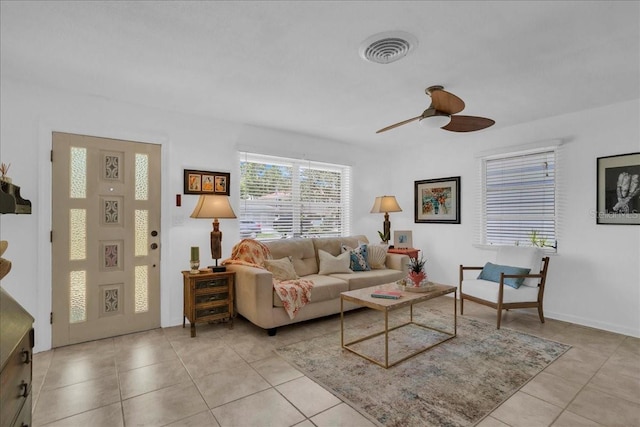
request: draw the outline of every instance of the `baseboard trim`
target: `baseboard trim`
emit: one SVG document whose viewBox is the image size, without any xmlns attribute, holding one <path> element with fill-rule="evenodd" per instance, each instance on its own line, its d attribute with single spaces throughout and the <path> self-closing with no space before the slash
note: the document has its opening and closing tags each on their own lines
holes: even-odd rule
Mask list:
<svg viewBox="0 0 640 427">
<path fill-rule="evenodd" d="M 593 319 L 553 312 L 545 311 L 545 318 L 569 322 L 575 324 L 582 326 L 589 327 L 625 335 L 633 337 L 640 338 L 640 329 L 635 329 L 611 323 L 598 321 Z"/>
</svg>

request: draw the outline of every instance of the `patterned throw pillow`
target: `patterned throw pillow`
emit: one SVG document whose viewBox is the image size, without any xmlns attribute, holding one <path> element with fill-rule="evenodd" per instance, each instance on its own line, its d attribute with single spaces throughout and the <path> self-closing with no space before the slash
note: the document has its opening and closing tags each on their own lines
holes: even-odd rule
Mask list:
<svg viewBox="0 0 640 427">
<path fill-rule="evenodd" d="M 388 247 L 387 245 L 369 245 L 367 249 L 368 251 L 368 261 L 371 269 L 386 269 L 386 259 Z"/>
<path fill-rule="evenodd" d="M 264 262 L 265 268 L 273 274 L 273 278 L 277 280 L 283 281 L 288 280 L 295 280 L 299 278 L 295 271 L 290 257 L 286 257 L 276 260 L 265 260 Z"/>
<path fill-rule="evenodd" d="M 335 257 L 329 253 L 321 249 L 318 250 L 319 262 L 319 273 L 317 274 L 324 275 L 334 273 L 352 273 L 352 270 L 350 268 L 350 253 L 346 252 L 339 255 Z"/>
<path fill-rule="evenodd" d="M 371 269 L 368 260 L 368 253 L 366 244 L 360 244 L 357 248 L 353 249 L 343 244 L 341 247 L 343 252 L 349 252 L 351 260 L 350 263 L 350 269 L 353 271 L 370 271 Z"/>
</svg>

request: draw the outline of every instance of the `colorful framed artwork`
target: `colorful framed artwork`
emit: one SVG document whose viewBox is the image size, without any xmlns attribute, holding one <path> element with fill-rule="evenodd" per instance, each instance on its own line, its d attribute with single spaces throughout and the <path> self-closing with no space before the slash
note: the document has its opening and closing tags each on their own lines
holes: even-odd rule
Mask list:
<svg viewBox="0 0 640 427">
<path fill-rule="evenodd" d="M 400 249 L 404 249 L 413 248 L 412 241 L 412 231 L 408 230 L 395 230 L 394 233 L 394 248 Z"/>
<path fill-rule="evenodd" d="M 636 225 L 640 225 L 640 152 L 597 158 L 597 201 L 596 224 Z"/>
<path fill-rule="evenodd" d="M 183 194 L 203 194 L 230 195 L 229 186 L 230 188 L 230 174 L 223 172 L 215 172 L 184 169 L 184 183 Z"/>
<path fill-rule="evenodd" d="M 415 204 L 414 223 L 436 223 L 461 224 L 460 211 L 460 177 L 453 177 L 415 181 L 414 193 L 415 199 L 414 206 Z"/>
</svg>

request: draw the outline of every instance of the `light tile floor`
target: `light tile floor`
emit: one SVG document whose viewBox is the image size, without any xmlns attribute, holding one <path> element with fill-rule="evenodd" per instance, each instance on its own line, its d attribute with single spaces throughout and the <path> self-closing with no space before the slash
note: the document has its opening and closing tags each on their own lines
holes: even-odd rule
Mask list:
<svg viewBox="0 0 640 427">
<path fill-rule="evenodd" d="M 225 324 L 197 325 L 197 338 L 190 338 L 189 328 L 173 327 L 74 345 L 36 354 L 34 358 L 33 399 L 33 426 L 64 426 L 294 426 L 300 427 L 347 426 L 372 426 L 376 424 L 304 375 L 274 353 L 275 348 L 340 328 L 340 316 L 330 317 L 281 328 L 273 338 L 241 317 L 237 318 L 231 331 Z M 640 426 L 640 339 L 548 319 L 544 325 L 540 323 L 536 314 L 526 310 L 516 310 L 505 313 L 502 326 L 573 345 L 571 349 L 528 383 L 477 425 L 481 427 L 504 426 Z M 495 310 L 465 301 L 465 317 L 495 323 Z M 365 309 L 347 313 L 349 324 L 368 324 L 377 313 Z M 442 306 L 443 311 L 451 308 L 451 299 L 442 298 L 424 303 L 423 308 Z"/>
</svg>

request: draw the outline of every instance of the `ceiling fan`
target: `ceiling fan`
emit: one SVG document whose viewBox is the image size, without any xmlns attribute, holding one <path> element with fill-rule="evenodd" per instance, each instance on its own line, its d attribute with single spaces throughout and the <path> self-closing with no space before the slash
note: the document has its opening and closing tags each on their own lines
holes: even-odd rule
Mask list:
<svg viewBox="0 0 640 427">
<path fill-rule="evenodd" d="M 465 108 L 465 103 L 458 97 L 444 90 L 443 86 L 437 85 L 428 87 L 424 92 L 432 98 L 431 105 L 421 115 L 402 121 L 378 130 L 376 133 L 381 133 L 411 122 L 418 120 L 423 124 L 433 127 L 438 127 L 445 130 L 456 132 L 468 132 L 475 131 L 487 128 L 495 124 L 494 120 L 482 117 L 461 115 L 455 115 Z"/>
</svg>

